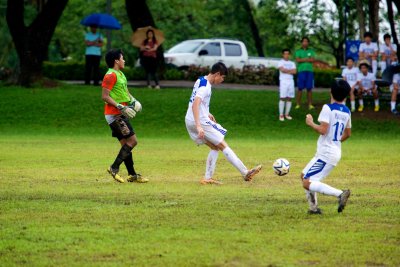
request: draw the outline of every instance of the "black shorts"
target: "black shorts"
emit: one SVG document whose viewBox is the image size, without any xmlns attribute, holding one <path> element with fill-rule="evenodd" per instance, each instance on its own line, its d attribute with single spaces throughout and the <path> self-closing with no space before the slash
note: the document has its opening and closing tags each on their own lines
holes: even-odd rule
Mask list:
<svg viewBox="0 0 400 267">
<path fill-rule="evenodd" d="M 128 138 L 136 134 L 130 123 L 127 117 L 123 116 L 117 116 L 115 121 L 113 122 L 109 125 L 112 131 L 112 136 L 118 138 L 118 140 L 120 140 Z"/>
</svg>

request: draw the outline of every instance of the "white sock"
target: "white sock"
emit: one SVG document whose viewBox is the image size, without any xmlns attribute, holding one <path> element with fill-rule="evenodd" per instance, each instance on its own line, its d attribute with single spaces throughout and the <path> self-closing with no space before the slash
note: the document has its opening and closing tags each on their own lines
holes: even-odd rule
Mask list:
<svg viewBox="0 0 400 267">
<path fill-rule="evenodd" d="M 285 103 L 283 100 L 280 100 L 279 103 L 279 114 L 282 115 L 283 115 L 284 111 L 284 107 Z"/>
<path fill-rule="evenodd" d="M 359 99 L 359 105 L 362 106 L 364 105 L 363 99 Z"/>
<path fill-rule="evenodd" d="M 382 61 L 380 62 L 381 66 L 381 73 L 383 73 L 386 68 L 386 61 Z"/>
<path fill-rule="evenodd" d="M 396 102 L 395 101 L 391 101 L 391 110 L 397 109 L 396 108 Z"/>
<path fill-rule="evenodd" d="M 285 114 L 288 115 L 289 115 L 291 109 L 292 103 L 291 101 L 286 101 L 286 107 Z"/>
<path fill-rule="evenodd" d="M 321 193 L 327 195 L 339 197 L 343 192 L 342 190 L 339 190 L 328 185 L 320 182 L 318 181 L 312 181 L 309 187 L 309 190 L 312 191 Z"/>
<path fill-rule="evenodd" d="M 206 166 L 205 179 L 211 179 L 213 176 L 215 169 L 217 160 L 219 155 L 218 150 L 211 150 L 208 155 L 207 162 L 206 161 Z"/>
<path fill-rule="evenodd" d="M 239 170 L 239 171 L 243 176 L 247 174 L 248 171 L 246 167 L 243 163 L 237 156 L 234 152 L 233 150 L 228 147 L 227 147 L 222 151 L 226 158 L 235 168 Z"/>
<path fill-rule="evenodd" d="M 379 106 L 379 99 L 375 99 L 375 106 Z"/>
<path fill-rule="evenodd" d="M 318 207 L 317 196 L 316 192 L 312 192 L 308 190 L 305 190 L 306 196 L 307 202 L 308 200 L 310 210 L 315 211 L 316 211 Z"/>
<path fill-rule="evenodd" d="M 378 61 L 374 60 L 372 62 L 372 69 L 375 76 L 377 72 L 377 62 Z"/>
<path fill-rule="evenodd" d="M 351 109 L 355 109 L 355 101 L 353 101 L 355 100 L 351 101 Z"/>
</svg>

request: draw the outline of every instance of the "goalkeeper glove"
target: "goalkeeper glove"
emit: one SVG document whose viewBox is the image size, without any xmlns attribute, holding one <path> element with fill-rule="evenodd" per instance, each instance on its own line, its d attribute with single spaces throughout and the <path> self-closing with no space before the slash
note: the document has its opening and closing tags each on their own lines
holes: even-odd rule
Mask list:
<svg viewBox="0 0 400 267">
<path fill-rule="evenodd" d="M 131 95 L 130 96 L 130 102 L 129 107 L 134 110 L 134 111 L 139 112 L 142 110 L 142 106 L 140 102 Z"/>
<path fill-rule="evenodd" d="M 117 107 L 121 113 L 130 119 L 135 117 L 136 113 L 136 111 L 129 107 L 121 105 L 122 104 L 118 104 Z"/>
</svg>

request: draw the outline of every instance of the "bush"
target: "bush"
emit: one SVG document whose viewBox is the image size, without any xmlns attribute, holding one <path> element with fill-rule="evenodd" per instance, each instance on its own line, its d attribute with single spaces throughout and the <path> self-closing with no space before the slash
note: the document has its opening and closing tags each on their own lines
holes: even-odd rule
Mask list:
<svg viewBox="0 0 400 267">
<path fill-rule="evenodd" d="M 236 69 L 230 66 L 225 82 L 230 83 L 246 84 L 265 85 L 278 85 L 279 81 L 279 71 L 274 68 L 266 68 L 262 66 L 246 66 L 242 69 Z M 44 76 L 52 79 L 65 80 L 83 80 L 84 78 L 85 64 L 81 62 L 44 62 L 43 67 Z M 164 71 L 160 76 L 162 79 L 169 80 L 188 80 L 193 81 L 197 79 L 198 77 L 209 73 L 210 69 L 209 67 L 190 66 L 187 70 L 180 70 L 176 68 L 172 68 L 167 66 Z M 316 69 L 314 73 L 315 81 L 315 87 L 329 87 L 333 79 L 341 76 L 341 70 L 331 69 L 333 70 L 320 69 Z M 128 80 L 143 80 L 146 78 L 144 69 L 140 67 L 125 67 L 124 72 Z M 100 67 L 100 72 L 102 76 L 107 71 L 107 67 L 103 63 Z"/>
</svg>

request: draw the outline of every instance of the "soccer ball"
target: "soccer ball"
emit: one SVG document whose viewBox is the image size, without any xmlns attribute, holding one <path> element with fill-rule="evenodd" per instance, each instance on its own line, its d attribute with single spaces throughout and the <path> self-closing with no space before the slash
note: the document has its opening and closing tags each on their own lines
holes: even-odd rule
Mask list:
<svg viewBox="0 0 400 267">
<path fill-rule="evenodd" d="M 277 174 L 279 176 L 283 176 L 289 173 L 290 167 L 290 165 L 289 161 L 283 158 L 278 158 L 273 164 L 273 169 L 276 175 Z"/>
</svg>

